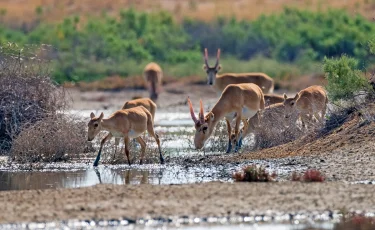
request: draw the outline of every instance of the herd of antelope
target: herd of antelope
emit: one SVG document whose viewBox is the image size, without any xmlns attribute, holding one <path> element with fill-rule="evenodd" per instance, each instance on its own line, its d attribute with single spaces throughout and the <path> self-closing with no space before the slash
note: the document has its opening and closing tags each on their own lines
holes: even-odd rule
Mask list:
<svg viewBox="0 0 375 230">
<path fill-rule="evenodd" d="M 204 55 L 204 64 L 203 68 L 207 74 L 207 84 L 214 87 L 219 96 L 218 100 L 211 110 L 205 114 L 202 100 L 200 100 L 200 107 L 198 116 L 195 114 L 191 100 L 187 99 L 191 116 L 195 129 L 194 144 L 197 149 L 201 149 L 212 134 L 218 122 L 225 118 L 228 132 L 228 142 L 227 153 L 231 152 L 233 146 L 236 153 L 241 147 L 243 138 L 250 133 L 255 133 L 257 129 L 266 126 L 271 127 L 287 127 L 294 124 L 300 119 L 303 129 L 308 129 L 314 120 L 323 123 L 328 101 L 327 96 L 323 87 L 315 85 L 304 89 L 297 93 L 294 98 L 289 98 L 285 95 L 272 94 L 274 89 L 274 80 L 264 73 L 228 73 L 217 75 L 221 68 L 220 61 L 220 49 L 217 50 L 216 63 L 212 68 L 208 62 L 208 52 L 205 48 Z M 121 110 L 115 112 L 105 119 L 102 112 L 97 118 L 93 112 L 88 125 L 88 140 L 92 141 L 101 130 L 110 132 L 102 139 L 98 153 L 93 166 L 98 165 L 104 143 L 114 137 L 116 148 L 119 143 L 120 138 L 124 138 L 126 157 L 130 166 L 129 151 L 130 138 L 135 138 L 141 146 L 141 155 L 140 164 L 143 163 L 146 144 L 141 135 L 147 130 L 148 134 L 154 138 L 158 146 L 160 163 L 165 163 L 161 150 L 159 137 L 154 130 L 154 118 L 157 106 L 154 102 L 158 97 L 160 91 L 163 73 L 159 65 L 153 62 L 147 65 L 144 70 L 144 77 L 149 86 L 150 98 L 142 98 L 129 101 L 125 103 Z M 240 131 L 241 120 L 244 125 Z M 230 127 L 234 124 L 234 130 Z"/>
</svg>

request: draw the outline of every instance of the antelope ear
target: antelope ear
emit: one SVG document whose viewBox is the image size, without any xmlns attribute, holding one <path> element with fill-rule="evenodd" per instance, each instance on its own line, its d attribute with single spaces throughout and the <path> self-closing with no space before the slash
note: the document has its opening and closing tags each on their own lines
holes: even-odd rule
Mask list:
<svg viewBox="0 0 375 230">
<path fill-rule="evenodd" d="M 284 102 L 287 98 L 287 95 L 285 93 L 283 94 L 284 100 Z"/>
<path fill-rule="evenodd" d="M 209 114 L 210 121 L 214 120 L 214 115 L 211 111 Z"/>
<path fill-rule="evenodd" d="M 95 114 L 92 112 L 91 111 L 90 117 L 91 119 L 95 118 Z"/>
<path fill-rule="evenodd" d="M 294 98 L 294 100 L 298 100 L 299 96 L 298 92 Z"/>
<path fill-rule="evenodd" d="M 100 119 L 101 121 L 104 116 L 103 112 L 102 112 L 99 117 L 99 121 Z"/>
<path fill-rule="evenodd" d="M 222 68 L 221 64 L 219 64 L 216 69 L 218 71 L 220 71 Z"/>
<path fill-rule="evenodd" d="M 202 69 L 206 71 L 208 68 L 206 64 L 205 63 L 202 67 Z"/>
</svg>

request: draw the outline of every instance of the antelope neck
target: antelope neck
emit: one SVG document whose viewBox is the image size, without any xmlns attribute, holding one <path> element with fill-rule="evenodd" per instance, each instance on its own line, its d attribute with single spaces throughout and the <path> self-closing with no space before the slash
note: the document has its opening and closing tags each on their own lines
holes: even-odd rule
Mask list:
<svg viewBox="0 0 375 230">
<path fill-rule="evenodd" d="M 102 129 L 108 131 L 112 128 L 109 122 L 108 123 L 109 119 L 104 119 L 104 117 L 101 121 L 101 123 Z"/>
</svg>

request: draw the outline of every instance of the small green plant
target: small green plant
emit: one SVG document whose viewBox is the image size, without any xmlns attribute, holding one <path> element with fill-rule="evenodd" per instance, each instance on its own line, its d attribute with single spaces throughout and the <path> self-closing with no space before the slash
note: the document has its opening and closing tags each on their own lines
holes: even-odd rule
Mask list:
<svg viewBox="0 0 375 230">
<path fill-rule="evenodd" d="M 349 57 L 343 54 L 339 59 L 334 58 L 330 59 L 328 58 L 324 58 L 323 67 L 327 81 L 326 90 L 327 88 L 329 99 L 335 102 L 342 100 L 349 100 L 353 99 L 358 93 L 362 91 L 366 91 L 370 90 L 370 85 L 362 74 L 360 70 L 357 69 L 358 63 L 356 59 Z"/>
<path fill-rule="evenodd" d="M 277 176 L 278 175 L 274 172 L 271 174 L 263 167 L 255 165 L 245 166 L 240 172 L 233 173 L 233 179 L 238 182 L 271 182 L 275 180 Z"/>
</svg>

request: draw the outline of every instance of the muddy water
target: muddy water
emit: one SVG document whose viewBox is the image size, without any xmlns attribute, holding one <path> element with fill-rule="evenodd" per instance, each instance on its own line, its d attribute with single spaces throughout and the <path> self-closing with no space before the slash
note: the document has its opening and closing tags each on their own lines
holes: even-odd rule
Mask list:
<svg viewBox="0 0 375 230">
<path fill-rule="evenodd" d="M 156 164 L 147 164 L 143 165 L 133 164 L 132 166 L 124 165 L 110 165 L 102 164 L 95 168 L 92 165 L 94 154 L 92 158 L 82 159 L 79 161 L 71 163 L 64 163 L 44 164 L 41 170 L 23 171 L 17 170 L 17 166 L 12 165 L 12 169 L 0 165 L 0 190 L 48 189 L 49 188 L 75 188 L 79 187 L 90 186 L 101 183 L 120 184 L 173 184 L 196 183 L 214 181 L 232 181 L 232 174 L 245 165 L 243 164 L 229 164 L 215 165 L 211 164 L 201 165 L 193 163 L 185 164 L 180 161 L 171 160 L 168 164 L 164 165 Z M 156 114 L 155 119 L 155 129 L 160 135 L 162 142 L 162 146 L 165 157 L 172 159 L 181 159 L 181 157 L 187 157 L 201 155 L 202 157 L 206 154 L 225 154 L 222 152 L 213 151 L 199 152 L 194 150 L 191 143 L 192 141 L 194 128 L 188 113 L 175 113 L 161 112 Z M 283 166 L 278 162 L 256 161 L 255 163 L 267 166 L 269 171 L 276 171 L 279 175 L 286 174 L 295 169 L 290 166 Z M 73 111 L 71 112 L 83 117 L 90 113 L 87 111 Z M 156 148 L 153 139 L 149 148 Z M 105 115 L 109 115 L 113 111 L 104 111 Z M 97 150 L 100 139 L 94 145 Z M 109 148 L 108 144 L 105 148 Z"/>
</svg>

